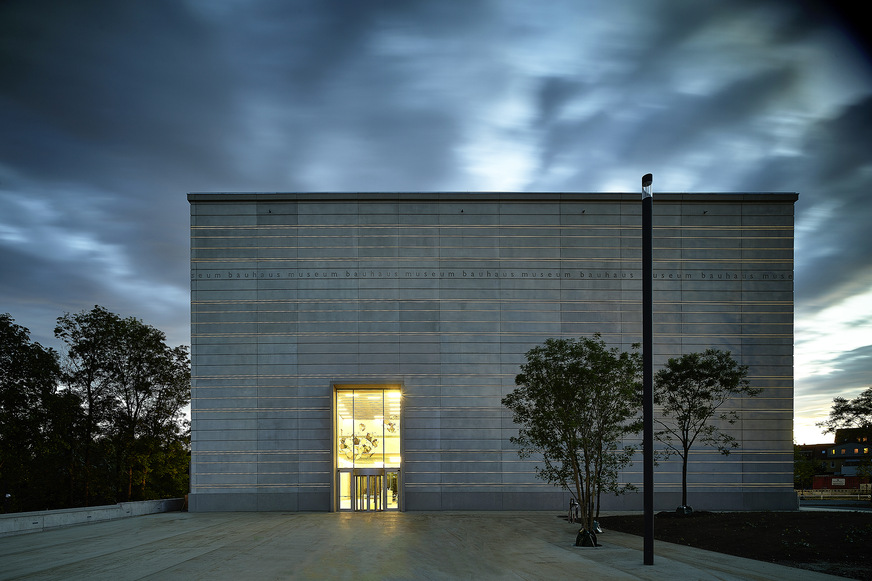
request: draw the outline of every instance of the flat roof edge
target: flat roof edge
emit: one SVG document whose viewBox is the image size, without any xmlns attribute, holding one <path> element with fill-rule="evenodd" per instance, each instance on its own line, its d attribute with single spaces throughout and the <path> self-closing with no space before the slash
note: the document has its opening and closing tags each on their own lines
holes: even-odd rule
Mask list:
<svg viewBox="0 0 872 581">
<path fill-rule="evenodd" d="M 477 200 L 490 202 L 497 201 L 535 203 L 546 201 L 570 201 L 574 200 L 595 201 L 630 201 L 641 200 L 641 193 L 532 192 L 286 192 L 191 192 L 186 195 L 190 203 L 198 202 L 287 201 L 351 202 L 356 201 L 431 202 L 461 200 L 468 202 Z M 655 192 L 653 196 L 655 201 L 704 201 L 709 203 L 716 202 L 762 202 L 766 201 L 795 202 L 800 194 L 793 192 L 748 192 L 744 193 L 732 192 L 697 192 L 691 193 Z"/>
</svg>

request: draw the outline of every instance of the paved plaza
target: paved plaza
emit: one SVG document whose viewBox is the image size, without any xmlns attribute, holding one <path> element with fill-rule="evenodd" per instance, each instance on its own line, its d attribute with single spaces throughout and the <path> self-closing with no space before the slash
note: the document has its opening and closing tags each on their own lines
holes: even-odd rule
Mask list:
<svg viewBox="0 0 872 581">
<path fill-rule="evenodd" d="M 347 579 L 357 581 L 373 579 L 563 579 L 774 580 L 808 581 L 840 578 L 664 543 L 656 543 L 654 566 L 643 565 L 642 538 L 610 531 L 600 535 L 601 548 L 573 547 L 577 525 L 568 523 L 552 512 L 222 513 L 171 512 L 0 538 L 0 579 L 110 579 L 114 581 L 140 579 L 234 579 Z"/>
</svg>

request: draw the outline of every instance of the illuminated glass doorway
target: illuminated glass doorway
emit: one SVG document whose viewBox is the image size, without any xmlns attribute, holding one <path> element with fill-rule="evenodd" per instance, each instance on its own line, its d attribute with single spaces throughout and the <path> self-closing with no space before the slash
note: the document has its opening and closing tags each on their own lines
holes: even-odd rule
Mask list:
<svg viewBox="0 0 872 581">
<path fill-rule="evenodd" d="M 375 511 L 384 510 L 385 501 L 384 474 L 382 470 L 374 470 L 370 472 L 369 470 L 362 474 L 358 472 L 354 472 L 354 511 Z"/>
<path fill-rule="evenodd" d="M 402 481 L 400 476 L 401 458 L 400 421 L 401 391 L 398 386 L 372 385 L 337 385 L 335 393 L 336 424 L 335 441 L 337 460 L 337 506 L 339 510 L 368 511 L 399 510 Z"/>
</svg>

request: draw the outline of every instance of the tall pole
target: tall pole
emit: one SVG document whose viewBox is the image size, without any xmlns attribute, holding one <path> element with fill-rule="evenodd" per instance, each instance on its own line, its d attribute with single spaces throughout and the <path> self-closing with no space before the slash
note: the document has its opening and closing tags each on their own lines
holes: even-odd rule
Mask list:
<svg viewBox="0 0 872 581">
<path fill-rule="evenodd" d="M 654 463 L 653 440 L 653 197 L 652 192 L 653 174 L 645 174 L 642 179 L 642 288 L 643 384 L 643 467 L 644 535 L 644 565 L 653 565 L 654 561 Z"/>
</svg>

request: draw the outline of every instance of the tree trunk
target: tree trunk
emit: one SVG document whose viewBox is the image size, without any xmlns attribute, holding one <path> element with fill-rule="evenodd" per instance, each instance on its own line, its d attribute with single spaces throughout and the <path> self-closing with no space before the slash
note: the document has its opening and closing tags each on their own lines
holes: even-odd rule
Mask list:
<svg viewBox="0 0 872 581">
<path fill-rule="evenodd" d="M 596 506 L 595 519 L 599 519 L 600 515 L 601 497 L 601 490 L 602 489 L 598 488 L 597 493 Z"/>
<path fill-rule="evenodd" d="M 67 490 L 67 498 L 66 507 L 70 507 L 74 506 L 76 481 L 75 466 L 75 459 L 72 447 L 71 445 L 68 459 Z"/>
<path fill-rule="evenodd" d="M 86 430 L 84 446 L 84 484 L 85 506 L 90 506 L 90 497 L 91 489 L 90 485 L 91 475 L 91 446 L 95 429 L 94 414 L 94 410 L 96 397 L 93 391 L 93 376 L 90 372 L 87 381 L 86 394 L 88 406 L 86 421 Z"/>
<path fill-rule="evenodd" d="M 686 449 L 682 458 L 682 501 L 681 499 L 682 506 L 687 506 L 687 476 L 688 456 L 688 452 Z"/>
<path fill-rule="evenodd" d="M 586 499 L 581 482 L 580 471 L 577 462 L 573 462 L 573 474 L 578 498 L 579 508 L 581 512 L 582 523 L 587 521 L 587 510 Z"/>
<path fill-rule="evenodd" d="M 589 470 L 585 470 L 585 475 L 586 511 L 584 521 L 585 528 L 589 533 L 592 529 L 592 525 L 594 508 L 595 496 L 594 482 Z"/>
<path fill-rule="evenodd" d="M 86 442 L 85 446 L 84 461 L 84 498 L 85 506 L 90 506 L 90 445 Z"/>
</svg>

